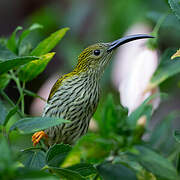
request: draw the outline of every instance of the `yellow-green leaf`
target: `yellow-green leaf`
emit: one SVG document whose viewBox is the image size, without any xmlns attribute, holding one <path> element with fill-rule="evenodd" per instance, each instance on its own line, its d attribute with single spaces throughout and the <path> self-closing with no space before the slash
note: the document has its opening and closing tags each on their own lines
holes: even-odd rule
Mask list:
<svg viewBox="0 0 180 180">
<path fill-rule="evenodd" d="M 21 69 L 19 73 L 19 78 L 23 81 L 29 81 L 31 80 L 40 74 L 45 68 L 50 60 L 51 60 L 55 53 L 47 53 L 52 50 L 62 38 L 69 29 L 70 28 L 64 28 L 62 29 L 61 29 L 52 34 L 47 38 L 41 42 L 39 44 L 31 53 L 31 55 L 35 55 L 41 56 L 40 60 L 29 63 L 23 67 Z"/>
<path fill-rule="evenodd" d="M 177 52 L 171 56 L 171 59 L 173 59 L 177 57 L 180 57 L 180 49 L 178 50 L 177 51 Z"/>
<path fill-rule="evenodd" d="M 29 81 L 33 79 L 39 75 L 46 67 L 49 62 L 53 57 L 56 54 L 53 52 L 51 53 L 50 53 L 40 56 L 40 59 L 39 60 L 33 61 L 23 66 L 19 72 L 19 76 L 20 80 L 24 81 L 25 82 Z"/>
<path fill-rule="evenodd" d="M 40 57 L 32 56 L 25 56 L 23 57 L 17 57 L 9 59 L 4 60 L 0 60 L 0 75 L 6 72 L 7 72 L 12 69 L 17 68 L 17 67 L 25 64 L 31 61 L 38 60 L 39 58 Z"/>
<path fill-rule="evenodd" d="M 9 83 L 10 79 L 9 75 L 7 73 L 3 73 L 5 74 L 0 75 L 0 89 L 4 89 L 7 85 Z"/>
<path fill-rule="evenodd" d="M 59 42 L 69 29 L 70 28 L 65 28 L 61 29 L 57 31 L 54 33 L 53 33 L 47 38 L 41 42 L 39 44 L 31 53 L 31 55 L 42 55 L 47 53 L 51 51 Z"/>
<path fill-rule="evenodd" d="M 167 49 L 163 55 L 162 56 L 161 61 L 157 69 L 153 75 L 147 89 L 150 89 L 155 87 L 166 80 L 174 75 L 177 75 L 175 74 L 180 73 L 180 62 L 179 60 L 173 61 L 171 60 L 172 54 L 176 53 L 173 50 Z M 178 59 L 180 59 L 179 56 Z"/>
</svg>

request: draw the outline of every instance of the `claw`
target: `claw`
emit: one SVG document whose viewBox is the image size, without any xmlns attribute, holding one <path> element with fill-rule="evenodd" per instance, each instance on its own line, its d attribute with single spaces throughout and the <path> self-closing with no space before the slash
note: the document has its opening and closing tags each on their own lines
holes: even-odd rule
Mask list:
<svg viewBox="0 0 180 180">
<path fill-rule="evenodd" d="M 32 137 L 33 146 L 36 146 L 43 137 L 48 138 L 48 137 L 47 133 L 46 135 L 44 131 L 40 131 L 35 133 L 34 133 Z"/>
</svg>

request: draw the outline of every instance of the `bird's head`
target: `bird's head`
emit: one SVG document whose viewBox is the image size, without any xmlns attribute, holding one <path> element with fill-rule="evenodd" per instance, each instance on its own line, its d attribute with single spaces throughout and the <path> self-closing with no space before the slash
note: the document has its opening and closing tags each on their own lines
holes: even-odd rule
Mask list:
<svg viewBox="0 0 180 180">
<path fill-rule="evenodd" d="M 76 67 L 76 70 L 80 72 L 86 72 L 93 73 L 102 74 L 102 73 L 109 61 L 115 49 L 123 44 L 134 40 L 148 38 L 153 38 L 153 36 L 141 34 L 137 34 L 139 35 L 133 35 L 124 37 L 115 41 L 108 43 L 98 43 L 90 46 L 83 50 L 83 52 L 79 55 L 78 59 L 78 63 Z"/>
</svg>

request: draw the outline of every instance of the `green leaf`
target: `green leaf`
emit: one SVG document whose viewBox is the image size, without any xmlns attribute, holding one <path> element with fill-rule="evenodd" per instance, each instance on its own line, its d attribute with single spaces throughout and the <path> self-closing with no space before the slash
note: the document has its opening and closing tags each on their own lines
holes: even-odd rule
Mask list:
<svg viewBox="0 0 180 180">
<path fill-rule="evenodd" d="M 65 178 L 69 180 L 85 180 L 85 178 L 83 177 L 78 173 L 74 171 L 64 168 L 50 167 L 49 165 L 48 169 L 50 169 L 50 170 L 61 178 Z"/>
<path fill-rule="evenodd" d="M 19 168 L 16 172 L 16 176 L 17 178 L 15 179 L 22 180 L 34 180 L 32 179 L 37 180 L 59 180 L 58 178 L 49 173 L 33 169 L 26 168 L 22 167 L 24 168 Z"/>
<path fill-rule="evenodd" d="M 172 128 L 173 120 L 180 114 L 177 112 L 173 112 L 169 114 L 164 118 L 160 121 L 159 122 L 153 130 L 152 130 L 149 141 L 150 144 L 157 149 L 161 149 L 161 151 L 165 150 L 167 153 L 167 151 L 166 147 L 171 148 L 172 151 L 173 146 L 169 144 L 171 142 L 172 136 Z"/>
<path fill-rule="evenodd" d="M 178 0 L 168 0 L 169 3 L 172 10 L 175 14 L 180 21 L 180 1 Z"/>
<path fill-rule="evenodd" d="M 171 56 L 171 59 L 175 59 L 176 57 L 180 57 L 180 50 L 179 48 L 175 54 L 172 55 L 174 56 Z"/>
<path fill-rule="evenodd" d="M 26 41 L 22 41 L 22 42 L 19 48 L 19 56 L 22 56 L 20 57 L 25 56 L 29 56 L 29 55 L 32 50 L 32 45 L 33 47 L 32 42 L 31 43 L 27 37 L 27 40 Z M 31 41 L 33 41 L 32 39 Z"/>
<path fill-rule="evenodd" d="M 146 170 L 151 172 L 157 176 L 161 178 L 167 179 L 170 180 L 174 180 L 178 178 L 176 169 L 174 167 L 171 162 L 170 162 L 166 159 L 157 153 L 152 150 L 147 148 L 143 146 L 136 146 L 136 148 L 138 151 L 138 153 L 133 155 L 135 160 L 137 160 Z"/>
<path fill-rule="evenodd" d="M 115 108 L 116 108 L 113 98 L 112 94 L 109 94 L 104 105 L 102 113 L 101 127 L 104 132 L 104 134 L 108 134 L 106 133 L 111 132 L 116 129 L 117 121 L 118 120 L 117 115 Z"/>
<path fill-rule="evenodd" d="M 152 112 L 152 105 L 148 104 L 149 101 L 153 99 L 152 98 L 155 96 L 151 96 L 145 100 L 139 107 L 128 116 L 126 121 L 128 125 L 132 128 L 135 128 L 137 124 L 137 122 L 139 119 L 141 117 L 145 115 L 148 120 L 151 118 Z"/>
<path fill-rule="evenodd" d="M 52 34 L 47 38 L 41 42 L 39 44 L 31 53 L 31 55 L 39 56 L 47 53 L 53 49 L 63 37 L 65 34 L 69 29 L 70 28 L 64 28 L 62 29 L 61 29 Z"/>
<path fill-rule="evenodd" d="M 50 53 L 40 56 L 40 59 L 35 61 L 32 61 L 23 66 L 20 70 L 18 75 L 19 75 L 20 80 L 24 81 L 25 82 L 30 81 L 39 75 L 46 67 L 49 62 L 53 57 L 56 54 L 54 53 Z"/>
<path fill-rule="evenodd" d="M 171 13 L 170 15 L 168 12 L 168 15 L 167 14 L 167 12 L 163 12 L 163 10 L 161 13 L 156 11 L 152 11 L 152 12 L 147 13 L 148 19 L 150 19 L 156 24 L 159 18 L 160 18 L 166 15 L 167 16 L 165 20 L 164 19 L 164 23 L 161 24 L 161 27 L 164 28 L 172 28 L 172 26 L 175 30 L 176 31 L 178 32 L 180 29 L 180 22 L 176 16 L 173 16 L 175 15 Z M 176 26 L 173 25 L 176 24 Z"/>
<path fill-rule="evenodd" d="M 6 72 L 7 72 L 12 69 L 21 65 L 23 65 L 29 62 L 34 60 L 38 60 L 39 58 L 40 57 L 32 56 L 26 56 L 24 57 L 19 57 L 5 60 L 5 61 L 0 60 L 0 75 Z"/>
<path fill-rule="evenodd" d="M 72 149 L 70 145 L 64 144 L 55 144 L 57 145 L 53 145 L 52 148 L 51 146 L 47 153 L 46 158 L 46 162 L 49 166 L 58 167 L 62 164 L 68 154 L 71 150 Z"/>
<path fill-rule="evenodd" d="M 137 172 L 141 171 L 142 170 L 142 166 L 136 161 L 135 162 L 131 156 L 128 152 L 122 152 L 120 153 L 119 154 L 119 155 L 115 157 L 112 163 L 115 164 L 122 164 Z"/>
<path fill-rule="evenodd" d="M 24 29 L 22 27 L 18 26 L 12 34 L 10 38 L 8 39 L 7 43 L 7 47 L 13 52 L 17 55 L 18 55 L 18 47 L 16 41 L 16 34 L 18 31 Z"/>
<path fill-rule="evenodd" d="M 103 139 L 102 136 L 98 135 L 98 133 L 87 133 L 87 134 L 81 137 L 73 147 L 72 151 L 68 154 L 64 162 L 63 161 L 62 167 L 66 167 L 71 165 L 75 165 L 81 162 L 82 161 L 82 157 L 88 161 L 86 162 L 93 162 L 97 163 L 102 161 L 102 159 L 106 158 L 112 150 L 113 149 L 114 141 L 107 139 L 109 138 Z"/>
<path fill-rule="evenodd" d="M 0 123 L 2 126 L 5 121 L 7 113 L 7 110 L 1 100 L 0 103 Z"/>
<path fill-rule="evenodd" d="M 147 122 L 149 121 L 152 115 L 152 105 L 148 103 L 150 102 L 150 101 L 158 96 L 160 96 L 162 98 L 167 98 L 167 94 L 165 93 L 157 93 L 159 94 L 155 94 L 151 96 L 144 100 L 144 102 L 134 111 L 127 117 L 126 121 L 129 127 L 133 128 L 137 125 L 137 121 L 138 121 L 140 117 L 145 116 L 146 116 L 147 120 Z M 148 124 L 149 123 L 146 123 L 146 127 Z"/>
<path fill-rule="evenodd" d="M 176 168 L 179 175 L 180 175 L 180 153 L 178 151 L 176 163 Z M 179 138 L 178 137 L 178 139 L 179 139 Z"/>
<path fill-rule="evenodd" d="M 37 94 L 33 92 L 26 89 L 22 90 L 24 91 L 24 93 L 28 95 L 29 96 L 30 96 L 41 99 L 41 100 L 46 102 L 46 99 L 45 99 Z"/>
<path fill-rule="evenodd" d="M 68 29 L 69 31 L 69 28 L 64 28 L 52 34 L 47 38 L 41 42 L 40 43 L 31 53 L 31 55 L 36 56 L 41 56 L 39 60 L 37 61 L 33 61 L 27 64 L 21 68 L 19 73 L 19 77 L 22 81 L 26 82 L 31 80 L 38 76 L 46 67 L 49 62 L 53 57 L 55 53 L 49 53 L 48 52 L 52 50 L 62 38 L 65 34 Z M 48 54 L 46 54 L 47 52 Z"/>
<path fill-rule="evenodd" d="M 7 142 L 5 138 L 3 138 L 5 137 L 1 138 L 0 143 L 0 170 L 2 171 L 7 168 L 10 169 L 11 169 L 11 168 L 13 165 L 13 160 L 12 153 Z"/>
<path fill-rule="evenodd" d="M 5 74 L 0 75 L 0 89 L 2 89 L 3 90 L 8 84 L 10 80 L 10 78 L 8 74 L 4 73 Z"/>
<path fill-rule="evenodd" d="M 173 135 L 175 139 L 179 144 L 180 142 L 180 130 L 175 130 L 173 133 Z"/>
<path fill-rule="evenodd" d="M 119 127 L 122 126 L 122 125 L 124 121 L 127 117 L 128 113 L 128 110 L 125 108 L 121 106 L 118 106 L 114 103 L 113 96 L 112 94 L 108 94 L 108 96 L 105 103 L 103 105 L 100 115 L 101 115 L 98 120 L 99 128 L 100 126 L 100 131 L 103 136 L 107 136 L 109 133 L 113 132 L 115 133 L 119 131 Z"/>
<path fill-rule="evenodd" d="M 120 179 L 125 180 L 137 180 L 136 175 L 133 171 L 125 166 L 124 166 L 120 164 L 113 164 L 109 163 L 106 163 L 99 165 L 97 168 L 98 171 L 101 176 L 102 176 L 103 180 L 112 180 L 112 179 L 116 180 Z"/>
<path fill-rule="evenodd" d="M 35 169 L 40 169 L 45 166 L 45 152 L 44 152 L 40 150 L 31 150 L 29 151 L 24 151 L 21 156 L 21 160 L 25 167 Z"/>
<path fill-rule="evenodd" d="M 43 26 L 37 23 L 36 23 L 32 25 L 28 28 L 29 29 L 24 30 L 20 36 L 18 42 L 18 48 L 21 44 L 22 40 L 28 36 L 32 31 L 43 28 Z"/>
<path fill-rule="evenodd" d="M 68 169 L 74 171 L 78 173 L 82 176 L 85 177 L 89 176 L 93 174 L 96 174 L 97 172 L 97 171 L 93 166 L 93 165 L 86 163 L 81 163 L 74 165 L 67 168 Z"/>
<path fill-rule="evenodd" d="M 155 87 L 166 80 L 170 77 L 171 77 L 176 74 L 180 72 L 180 60 L 179 60 L 180 58 L 176 58 L 175 60 L 171 60 L 171 56 L 176 52 L 172 50 L 167 49 L 169 50 L 166 50 L 161 59 L 161 61 L 157 69 L 153 75 L 151 79 L 151 81 L 149 85 L 149 88 L 151 88 Z"/>
<path fill-rule="evenodd" d="M 11 117 L 18 111 L 18 106 L 16 106 L 12 108 L 7 114 L 5 120 L 3 124 L 5 126 L 8 122 Z"/>
<path fill-rule="evenodd" d="M 66 123 L 70 122 L 70 121 L 62 119 L 63 118 L 46 117 L 28 117 L 30 118 L 25 118 L 21 119 L 15 123 L 14 123 L 10 129 L 10 130 L 17 129 L 23 134 L 28 134 L 36 132 L 42 130 L 47 129 L 47 128 L 62 124 L 62 123 Z"/>
<path fill-rule="evenodd" d="M 5 61 L 6 59 L 10 59 L 18 57 L 8 49 L 5 47 L 6 46 L 1 43 L 0 44 L 0 60 Z"/>
</svg>

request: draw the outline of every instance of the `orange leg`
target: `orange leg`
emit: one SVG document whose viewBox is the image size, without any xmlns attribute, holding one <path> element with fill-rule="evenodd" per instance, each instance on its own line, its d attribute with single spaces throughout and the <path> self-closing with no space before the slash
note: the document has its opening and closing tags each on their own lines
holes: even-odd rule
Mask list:
<svg viewBox="0 0 180 180">
<path fill-rule="evenodd" d="M 34 133 L 32 137 L 33 146 L 36 146 L 43 137 L 48 138 L 48 137 L 47 133 L 46 135 L 44 131 L 40 131 L 35 133 Z"/>
</svg>

